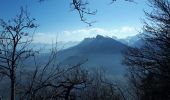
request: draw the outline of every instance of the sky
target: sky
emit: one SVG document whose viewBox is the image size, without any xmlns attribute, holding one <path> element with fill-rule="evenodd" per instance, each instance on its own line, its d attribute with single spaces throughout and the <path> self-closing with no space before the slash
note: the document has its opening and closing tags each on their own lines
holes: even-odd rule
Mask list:
<svg viewBox="0 0 170 100">
<path fill-rule="evenodd" d="M 90 27 L 86 24 L 80 21 L 79 15 L 76 11 L 72 11 L 70 8 L 70 4 L 71 0 L 47 0 L 41 3 L 37 2 L 39 0 L 0 0 L 1 1 L 0 6 L 0 18 L 7 20 L 12 18 L 18 13 L 21 6 L 26 7 L 31 17 L 35 18 L 37 20 L 36 22 L 39 26 L 37 30 L 36 31 L 35 38 L 35 42 L 48 43 L 50 43 L 55 40 L 60 41 L 80 41 L 88 37 L 94 37 L 98 34 L 105 36 L 121 38 L 124 38 L 138 34 L 142 27 L 142 19 L 144 18 L 144 14 L 143 10 L 149 10 L 146 0 L 136 0 L 136 3 L 133 3 L 127 2 L 123 0 L 117 0 L 114 4 L 110 4 L 111 0 L 89 0 L 89 5 L 88 7 L 92 10 L 97 10 L 97 14 L 93 16 L 86 16 L 86 18 L 90 21 L 96 21 L 96 23 L 95 23 Z"/>
</svg>

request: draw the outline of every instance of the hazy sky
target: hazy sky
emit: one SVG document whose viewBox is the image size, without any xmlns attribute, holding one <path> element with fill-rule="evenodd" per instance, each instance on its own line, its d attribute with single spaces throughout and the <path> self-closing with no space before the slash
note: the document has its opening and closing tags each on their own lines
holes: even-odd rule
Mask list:
<svg viewBox="0 0 170 100">
<path fill-rule="evenodd" d="M 71 11 L 70 6 L 70 0 L 48 0 L 42 3 L 38 3 L 37 0 L 1 0 L 0 7 L 0 18 L 7 19 L 9 19 L 16 15 L 19 11 L 20 6 L 27 6 L 28 11 L 32 17 L 37 19 L 37 22 L 40 26 L 36 32 L 37 32 L 35 39 L 36 42 L 46 42 L 50 43 L 52 39 L 58 39 L 58 41 L 79 41 L 86 37 L 93 37 L 97 35 L 95 34 L 100 34 L 106 36 L 111 36 L 109 37 L 115 36 L 119 38 L 123 38 L 137 34 L 139 29 L 142 27 L 142 20 L 140 19 L 144 18 L 144 16 L 143 9 L 148 10 L 148 7 L 146 3 L 146 0 L 136 0 L 137 3 L 132 3 L 126 2 L 123 0 L 117 0 L 117 2 L 110 4 L 110 0 L 89 0 L 90 4 L 89 8 L 92 10 L 97 10 L 97 14 L 94 16 L 87 16 L 87 20 L 88 19 L 92 21 L 97 21 L 92 27 L 88 27 L 85 23 L 81 22 L 78 14 L 76 11 Z M 43 40 L 46 39 L 46 41 Z"/>
</svg>

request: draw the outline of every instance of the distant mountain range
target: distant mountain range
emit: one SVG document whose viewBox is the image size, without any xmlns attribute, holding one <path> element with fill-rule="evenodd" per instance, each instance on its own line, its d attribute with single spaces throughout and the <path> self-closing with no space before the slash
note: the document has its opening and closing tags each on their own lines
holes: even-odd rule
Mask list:
<svg viewBox="0 0 170 100">
<path fill-rule="evenodd" d="M 81 41 L 68 41 L 66 42 L 62 41 L 58 41 L 57 44 L 42 43 L 33 43 L 32 45 L 34 49 L 40 49 L 40 48 L 46 52 L 48 52 L 49 48 L 50 50 L 52 46 L 56 45 L 58 50 L 62 50 L 67 49 L 69 48 L 77 45 L 81 42 L 83 41 Z M 131 46 L 138 46 L 142 45 L 143 42 L 142 41 L 140 38 L 140 34 L 138 34 L 134 36 L 130 36 L 126 38 L 122 39 L 120 39 L 114 36 L 112 37 L 104 37 L 107 38 L 111 38 L 126 45 Z M 90 40 L 93 38 L 86 38 L 83 40 L 84 41 L 89 39 Z M 97 35 L 97 37 L 103 37 L 105 36 Z"/>
<path fill-rule="evenodd" d="M 62 49 L 61 48 L 57 54 L 57 63 L 64 67 L 65 66 L 73 66 L 80 63 L 84 63 L 81 65 L 86 68 L 91 70 L 101 68 L 105 71 L 108 76 L 113 78 L 113 77 L 118 79 L 123 77 L 125 73 L 127 67 L 126 66 L 122 64 L 123 55 L 122 52 L 124 52 L 127 48 L 129 46 L 138 46 L 142 44 L 142 42 L 137 36 L 129 37 L 128 38 L 123 40 L 109 37 L 105 37 L 100 35 L 95 36 L 97 37 L 91 38 L 86 38 L 82 41 L 80 42 L 70 42 L 69 46 L 66 48 Z M 47 53 L 42 54 L 38 57 L 38 61 L 41 62 L 45 62 L 49 54 L 49 53 L 45 52 Z M 46 46 L 47 48 L 50 46 Z"/>
<path fill-rule="evenodd" d="M 57 44 L 53 43 L 55 44 L 50 43 L 52 44 L 48 43 L 32 43 L 32 47 L 37 50 L 42 49 L 44 53 L 45 52 L 49 52 L 49 48 L 50 49 L 55 46 L 57 46 L 57 49 L 60 50 L 66 49 L 74 46 L 80 43 L 80 41 L 70 41 L 66 42 L 60 41 L 58 42 L 55 43 Z"/>
<path fill-rule="evenodd" d="M 138 34 L 134 36 L 130 36 L 124 39 L 115 39 L 118 41 L 126 45 L 133 47 L 139 47 L 143 45 L 143 40 L 141 38 L 141 34 Z"/>
</svg>

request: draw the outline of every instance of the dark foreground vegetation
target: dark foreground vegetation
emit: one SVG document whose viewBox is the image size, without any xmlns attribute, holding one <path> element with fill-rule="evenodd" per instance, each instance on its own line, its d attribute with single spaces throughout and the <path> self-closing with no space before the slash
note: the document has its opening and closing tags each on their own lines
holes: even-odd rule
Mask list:
<svg viewBox="0 0 170 100">
<path fill-rule="evenodd" d="M 169 86 L 170 78 L 170 1 L 168 0 L 149 0 L 150 4 L 150 5 L 153 9 L 154 10 L 150 13 L 145 12 L 147 18 L 146 19 L 144 23 L 144 31 L 145 33 L 140 37 L 144 40 L 144 45 L 140 48 L 129 48 L 129 49 L 125 54 L 125 58 L 124 63 L 128 65 L 129 65 L 129 78 L 132 84 L 137 97 L 136 99 L 145 100 L 169 100 L 170 98 L 170 84 Z"/>
<path fill-rule="evenodd" d="M 33 40 L 34 30 L 39 26 L 35 23 L 35 19 L 30 18 L 28 13 L 22 7 L 19 15 L 18 15 L 13 19 L 9 21 L 0 20 L 0 78 L 1 78 L 0 82 L 1 84 L 0 89 L 2 98 L 6 100 L 72 100 L 128 100 L 126 99 L 135 100 L 169 100 L 170 98 L 170 32 L 170 0 L 149 0 L 150 5 L 154 10 L 150 13 L 145 12 L 146 16 L 146 20 L 144 22 L 144 33 L 142 33 L 140 38 L 144 41 L 143 45 L 140 47 L 129 47 L 124 54 L 124 58 L 123 63 L 128 65 L 128 82 L 129 86 L 125 88 L 129 88 L 128 92 L 124 91 L 124 87 L 120 87 L 112 81 L 106 77 L 102 70 L 99 69 L 94 71 L 88 70 L 80 66 L 84 63 L 79 63 L 73 66 L 61 67 L 57 62 L 57 50 L 54 45 L 51 50 L 51 53 L 47 59 L 45 63 L 41 64 L 36 61 L 36 56 L 40 54 L 39 50 L 37 51 L 33 49 L 31 43 Z M 28 64 L 27 60 L 29 60 L 32 59 L 32 64 Z M 81 9 L 75 8 L 80 11 L 81 16 Z M 77 0 L 73 0 L 75 2 L 75 4 Z"/>
</svg>

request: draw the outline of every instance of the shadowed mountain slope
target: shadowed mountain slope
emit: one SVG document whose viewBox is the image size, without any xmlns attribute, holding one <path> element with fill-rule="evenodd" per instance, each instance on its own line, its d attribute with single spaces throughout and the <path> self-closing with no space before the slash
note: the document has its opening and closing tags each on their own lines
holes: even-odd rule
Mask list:
<svg viewBox="0 0 170 100">
<path fill-rule="evenodd" d="M 82 65 L 85 66 L 87 68 L 95 69 L 99 67 L 103 67 L 101 68 L 109 75 L 117 77 L 117 76 L 121 76 L 123 75 L 126 68 L 121 64 L 122 58 L 122 53 L 127 47 L 126 45 L 113 39 L 109 37 L 104 37 L 100 35 L 98 35 L 94 38 L 87 38 L 82 41 L 82 42 L 75 46 L 61 51 L 58 54 L 58 59 L 61 65 L 66 66 L 70 66 L 77 65 L 75 64 L 86 62 Z"/>
</svg>

